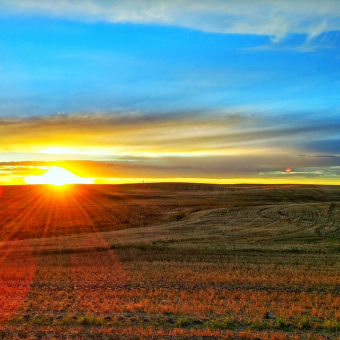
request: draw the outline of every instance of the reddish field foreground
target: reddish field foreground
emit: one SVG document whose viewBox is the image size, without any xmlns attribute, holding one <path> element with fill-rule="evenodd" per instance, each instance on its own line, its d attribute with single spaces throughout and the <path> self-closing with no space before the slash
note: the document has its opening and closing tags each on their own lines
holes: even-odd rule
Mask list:
<svg viewBox="0 0 340 340">
<path fill-rule="evenodd" d="M 105 185 L 75 186 L 57 190 L 42 186 L 18 186 L 0 187 L 0 339 L 336 339 L 340 337 L 340 189 L 336 187 L 304 186 L 227 186 L 184 184 L 141 184 L 137 185 Z"/>
</svg>

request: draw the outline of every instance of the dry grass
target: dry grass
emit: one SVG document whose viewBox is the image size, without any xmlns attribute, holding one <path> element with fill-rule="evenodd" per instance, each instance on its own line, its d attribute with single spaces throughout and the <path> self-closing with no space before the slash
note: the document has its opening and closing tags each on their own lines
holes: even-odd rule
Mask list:
<svg viewBox="0 0 340 340">
<path fill-rule="evenodd" d="M 77 186 L 67 193 L 48 192 L 44 187 L 4 187 L 0 210 L 2 218 L 1 238 L 5 241 L 0 250 L 0 291 L 1 311 L 0 338 L 43 339 L 175 339 L 179 338 L 244 339 L 336 339 L 340 333 L 340 252 L 338 235 L 340 190 L 336 187 L 243 187 L 153 184 L 134 186 Z M 276 315 L 276 319 L 268 320 L 263 317 L 269 311 Z"/>
</svg>

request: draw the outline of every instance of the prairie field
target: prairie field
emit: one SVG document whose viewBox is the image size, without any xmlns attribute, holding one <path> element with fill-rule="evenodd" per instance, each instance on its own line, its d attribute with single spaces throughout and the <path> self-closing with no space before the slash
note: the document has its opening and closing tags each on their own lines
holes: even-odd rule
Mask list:
<svg viewBox="0 0 340 340">
<path fill-rule="evenodd" d="M 340 339 L 340 188 L 336 186 L 258 185 L 223 185 L 161 183 L 155 184 L 105 185 L 78 185 L 55 189 L 45 186 L 0 186 L 0 339 L 278 339 Z"/>
</svg>

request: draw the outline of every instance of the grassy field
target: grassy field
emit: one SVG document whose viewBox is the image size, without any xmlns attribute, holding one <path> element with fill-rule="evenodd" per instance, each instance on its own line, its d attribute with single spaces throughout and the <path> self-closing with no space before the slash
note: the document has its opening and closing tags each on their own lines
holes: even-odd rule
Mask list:
<svg viewBox="0 0 340 340">
<path fill-rule="evenodd" d="M 0 187 L 0 339 L 279 339 L 340 339 L 340 188 L 336 186 L 272 186 L 174 184 L 99 185 L 70 186 L 62 191 L 43 186 L 14 186 Z"/>
</svg>

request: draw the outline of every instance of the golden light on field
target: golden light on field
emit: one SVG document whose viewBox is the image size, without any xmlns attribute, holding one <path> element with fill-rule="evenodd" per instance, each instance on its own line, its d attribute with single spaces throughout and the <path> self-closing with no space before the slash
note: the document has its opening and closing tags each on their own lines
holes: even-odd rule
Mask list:
<svg viewBox="0 0 340 340">
<path fill-rule="evenodd" d="M 38 176 L 34 176 L 32 175 L 25 178 L 25 182 L 28 184 L 46 184 L 58 186 L 62 186 L 68 184 L 91 184 L 93 183 L 92 179 L 80 177 L 74 174 L 65 168 L 53 166 L 47 171 L 43 174 Z"/>
</svg>

